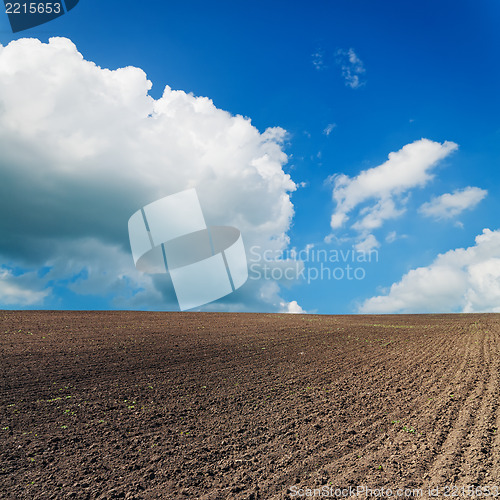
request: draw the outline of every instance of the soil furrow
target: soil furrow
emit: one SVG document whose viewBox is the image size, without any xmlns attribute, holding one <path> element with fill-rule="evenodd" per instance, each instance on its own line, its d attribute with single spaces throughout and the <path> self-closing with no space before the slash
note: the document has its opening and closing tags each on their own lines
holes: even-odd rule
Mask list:
<svg viewBox="0 0 500 500">
<path fill-rule="evenodd" d="M 254 499 L 291 498 L 300 488 L 367 487 L 413 488 L 447 484 L 487 486 L 500 480 L 500 386 L 500 319 L 494 314 L 344 316 L 189 313 L 0 311 L 0 482 L 0 499 L 65 498 L 102 499 Z"/>
</svg>

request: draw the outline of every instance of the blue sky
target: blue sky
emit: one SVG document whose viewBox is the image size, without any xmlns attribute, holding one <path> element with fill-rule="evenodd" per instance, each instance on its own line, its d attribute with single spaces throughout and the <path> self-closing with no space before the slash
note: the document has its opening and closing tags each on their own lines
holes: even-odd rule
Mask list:
<svg viewBox="0 0 500 500">
<path fill-rule="evenodd" d="M 82 0 L 70 13 L 37 28 L 11 34 L 6 14 L 0 17 L 0 87 L 0 177 L 0 205 L 5 216 L 0 226 L 0 309 L 130 309 L 178 310 L 169 276 L 146 276 L 135 270 L 128 245 L 127 220 L 142 205 L 189 187 L 197 187 L 208 222 L 240 228 L 246 247 L 280 254 L 309 249 L 305 262 L 268 263 L 278 269 L 303 267 L 314 276 L 322 263 L 311 262 L 313 256 L 369 252 L 369 262 L 358 263 L 358 279 L 251 279 L 237 292 L 206 306 L 205 310 L 300 311 L 327 313 L 500 311 L 500 138 L 499 111 L 500 7 L 496 1 L 400 1 L 226 2 L 142 2 Z M 339 277 L 349 262 L 327 262 L 322 264 Z M 104 71 L 127 67 L 142 69 L 111 73 Z M 24 38 L 38 39 L 44 45 L 22 42 Z M 144 121 L 150 113 L 157 119 L 153 125 Z"/>
</svg>

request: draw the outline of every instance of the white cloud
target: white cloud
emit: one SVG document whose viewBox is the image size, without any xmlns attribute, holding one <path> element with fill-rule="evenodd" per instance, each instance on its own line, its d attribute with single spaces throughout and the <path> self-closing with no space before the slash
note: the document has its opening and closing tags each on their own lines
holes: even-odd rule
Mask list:
<svg viewBox="0 0 500 500">
<path fill-rule="evenodd" d="M 260 300 L 262 302 L 271 305 L 275 311 L 283 313 L 301 313 L 306 314 L 307 312 L 295 301 L 288 302 L 280 297 L 280 289 L 276 281 L 267 281 L 259 288 Z"/>
<path fill-rule="evenodd" d="M 341 68 L 343 78 L 344 77 L 346 86 L 348 86 L 354 89 L 361 87 L 366 83 L 362 78 L 362 77 L 366 71 L 362 62 L 351 47 L 349 50 L 339 49 L 336 54 L 337 56 L 337 63 Z"/>
<path fill-rule="evenodd" d="M 485 228 L 482 233 L 476 237 L 474 246 L 452 250 L 440 255 L 428 266 L 414 269 L 405 274 L 399 282 L 393 284 L 386 294 L 367 299 L 359 308 L 360 313 L 412 313 L 435 312 L 500 312 L 500 230 L 492 231 Z"/>
<path fill-rule="evenodd" d="M 404 234 L 400 235 L 395 231 L 391 231 L 386 235 L 385 240 L 388 243 L 392 243 L 397 240 L 407 238 L 407 235 Z"/>
<path fill-rule="evenodd" d="M 488 191 L 477 187 L 467 187 L 463 189 L 456 190 L 452 193 L 447 193 L 435 198 L 421 206 L 419 210 L 423 215 L 439 219 L 447 219 L 455 217 L 464 211 L 475 207 L 479 202 L 485 198 Z"/>
<path fill-rule="evenodd" d="M 335 123 L 331 123 L 327 125 L 323 131 L 323 133 L 324 135 L 329 136 L 334 129 L 337 125 Z"/>
<path fill-rule="evenodd" d="M 385 198 L 380 200 L 373 206 L 365 207 L 361 210 L 359 215 L 362 217 L 352 225 L 352 228 L 361 232 L 374 230 L 382 226 L 384 221 L 390 219 L 397 218 L 405 212 L 405 208 L 397 209 L 394 200 L 391 198 Z"/>
<path fill-rule="evenodd" d="M 131 289 L 142 288 L 156 304 L 160 286 L 155 278 L 139 276 L 135 271 L 128 244 L 127 221 L 134 212 L 149 202 L 190 187 L 196 187 L 208 224 L 234 226 L 241 229 L 246 246 L 257 245 L 263 249 L 284 249 L 288 243 L 287 233 L 294 213 L 290 195 L 297 187 L 283 168 L 288 156 L 282 151 L 286 133 L 279 126 L 260 133 L 245 117 L 232 115 L 215 107 L 211 100 L 166 87 L 162 97 L 156 100 L 149 95 L 151 85 L 142 69 L 129 67 L 111 71 L 84 59 L 69 39 L 53 38 L 46 45 L 35 39 L 20 39 L 0 48 L 0 148 L 2 152 L 0 195 L 0 212 L 10 216 L 0 218 L 0 233 L 8 236 L 0 241 L 0 255 L 22 267 L 53 265 L 59 279 L 73 275 L 92 264 L 91 272 L 73 285 L 80 293 L 99 294 L 103 285 L 107 290 L 126 282 Z M 258 286 L 248 286 L 249 301 L 258 300 Z M 86 252 L 75 252 L 77 244 L 85 244 Z M 126 294 L 119 295 L 126 307 Z M 95 277 L 107 275 L 103 283 Z"/>
<path fill-rule="evenodd" d="M 388 243 L 392 243 L 397 240 L 397 235 L 396 231 L 390 231 L 386 236 L 385 241 Z"/>
<path fill-rule="evenodd" d="M 0 304 L 8 306 L 23 307 L 32 306 L 36 304 L 42 304 L 44 300 L 49 294 L 51 290 L 41 289 L 36 273 L 32 271 L 16 276 L 10 269 L 0 268 Z"/>
<path fill-rule="evenodd" d="M 306 311 L 302 309 L 302 307 L 296 302 L 298 301 L 293 301 L 289 302 L 283 302 L 281 303 L 282 307 L 282 312 L 293 314 L 306 314 Z"/>
<path fill-rule="evenodd" d="M 380 165 L 363 171 L 352 179 L 345 175 L 339 175 L 333 178 L 334 184 L 333 197 L 337 204 L 336 214 L 347 214 L 358 205 L 370 199 L 376 199 L 383 200 L 403 193 L 414 187 L 422 187 L 433 177 L 430 171 L 441 160 L 457 149 L 457 144 L 447 141 L 442 144 L 424 139 L 405 145 L 400 151 L 390 153 L 387 161 Z"/>
<path fill-rule="evenodd" d="M 116 244 L 107 243 L 94 238 L 79 238 L 72 240 L 59 242 L 58 253 L 50 256 L 45 263 L 50 269 L 43 278 L 54 286 L 66 281 L 70 278 L 69 283 L 65 284 L 67 289 L 79 295 L 98 295 L 106 297 L 112 297 L 112 305 L 120 309 L 149 309 L 160 310 L 177 308 L 177 303 L 168 275 L 151 275 L 140 272 L 130 265 L 130 253 Z"/>
<path fill-rule="evenodd" d="M 330 177 L 333 184 L 332 197 L 336 204 L 330 223 L 332 229 L 336 230 L 346 225 L 352 212 L 360 206 L 355 222 L 350 226 L 357 232 L 360 239 L 366 239 L 370 232 L 381 227 L 386 220 L 397 218 L 405 212 L 405 201 L 402 196 L 409 193 L 413 188 L 425 186 L 433 177 L 432 170 L 442 159 L 446 157 L 458 147 L 455 143 L 447 141 L 442 144 L 426 139 L 422 139 L 406 145 L 398 151 L 390 153 L 387 161 L 380 165 L 360 172 L 357 176 L 352 178 L 343 174 Z"/>
<path fill-rule="evenodd" d="M 369 254 L 370 251 L 379 247 L 380 247 L 380 244 L 376 238 L 373 234 L 368 234 L 368 235 L 356 243 L 354 247 L 357 252 L 362 253 Z"/>
</svg>

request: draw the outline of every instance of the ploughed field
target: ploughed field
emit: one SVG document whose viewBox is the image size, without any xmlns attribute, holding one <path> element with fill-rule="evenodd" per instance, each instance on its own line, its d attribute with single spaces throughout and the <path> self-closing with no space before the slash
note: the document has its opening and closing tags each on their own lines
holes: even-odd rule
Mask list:
<svg viewBox="0 0 500 500">
<path fill-rule="evenodd" d="M 493 493 L 500 487 L 500 427 L 499 392 L 500 362 L 500 316 L 491 314 L 455 315 L 342 316 L 196 313 L 0 311 L 0 499 L 100 498 L 160 499 L 254 499 L 303 498 L 313 490 L 334 493 L 335 488 L 367 488 L 416 489 L 439 488 L 439 496 L 456 492 L 463 497 L 478 487 Z"/>
</svg>

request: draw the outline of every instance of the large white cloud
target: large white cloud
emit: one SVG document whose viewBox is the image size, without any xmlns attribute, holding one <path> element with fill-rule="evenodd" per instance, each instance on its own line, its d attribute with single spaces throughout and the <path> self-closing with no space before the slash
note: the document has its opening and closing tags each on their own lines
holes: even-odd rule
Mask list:
<svg viewBox="0 0 500 500">
<path fill-rule="evenodd" d="M 452 250 L 440 255 L 428 266 L 414 269 L 405 274 L 399 282 L 393 284 L 386 294 L 373 297 L 365 301 L 359 308 L 360 313 L 409 313 L 432 312 L 500 312 L 500 230 L 492 231 L 485 228 L 482 233 L 476 237 L 474 246 Z"/>
<path fill-rule="evenodd" d="M 357 233 L 361 246 L 368 247 L 371 241 L 375 246 L 377 242 L 371 231 L 381 227 L 386 220 L 395 218 L 404 213 L 405 195 L 412 189 L 425 186 L 433 177 L 432 169 L 459 146 L 454 143 L 446 140 L 443 144 L 426 139 L 422 139 L 406 145 L 396 152 L 391 152 L 388 156 L 388 160 L 378 166 L 362 171 L 356 176 L 352 178 L 344 174 L 332 176 L 333 187 L 332 196 L 336 206 L 330 221 L 331 229 L 336 230 L 345 226 L 356 209 L 362 206 L 356 214 L 356 220 L 351 226 Z"/>
<path fill-rule="evenodd" d="M 154 278 L 137 276 L 128 248 L 127 220 L 137 209 L 161 197 L 195 186 L 208 223 L 234 226 L 240 228 L 247 246 L 256 245 L 264 249 L 284 249 L 288 242 L 287 234 L 294 212 L 290 196 L 297 186 L 282 169 L 288 158 L 282 149 L 286 134 L 279 126 L 260 133 L 248 119 L 217 109 L 211 100 L 166 87 L 162 97 L 156 100 L 149 95 L 151 85 L 142 69 L 129 67 L 111 71 L 84 59 L 70 39 L 52 38 L 47 45 L 35 39 L 22 39 L 0 47 L 0 204 L 1 263 L 11 266 L 52 266 L 59 280 L 87 269 L 78 285 L 80 293 L 96 293 L 128 281 L 130 288 L 144 289 L 156 305 L 158 301 Z M 243 300 L 258 300 L 258 286 L 253 284 L 247 288 L 251 297 L 241 296 Z M 40 278 L 49 290 L 54 278 L 50 274 Z M 120 301 L 126 301 L 127 293 L 123 287 Z M 87 252 L 76 252 L 78 245 L 85 247 Z"/>
</svg>

